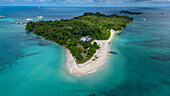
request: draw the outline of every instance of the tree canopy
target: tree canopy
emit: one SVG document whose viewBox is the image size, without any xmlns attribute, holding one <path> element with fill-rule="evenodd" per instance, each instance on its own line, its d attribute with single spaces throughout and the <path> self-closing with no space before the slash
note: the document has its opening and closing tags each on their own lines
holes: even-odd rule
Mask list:
<svg viewBox="0 0 170 96">
<path fill-rule="evenodd" d="M 133 18 L 131 17 L 123 16 L 119 16 L 115 14 L 109 15 L 102 14 L 98 12 L 97 13 L 93 13 L 89 12 L 90 13 L 84 13 L 84 15 L 76 17 L 75 17 L 72 19 L 64 19 L 52 21 L 43 21 L 33 22 L 31 21 L 26 24 L 26 29 L 28 32 L 32 32 L 40 36 L 42 36 L 47 40 L 51 40 L 64 46 L 70 50 L 70 51 L 77 60 L 77 62 L 85 61 L 91 58 L 96 51 L 96 49 L 97 49 L 101 48 L 95 43 L 91 44 L 92 41 L 95 40 L 107 40 L 110 36 L 110 29 L 114 29 L 116 31 L 121 30 L 126 27 L 126 25 L 132 21 L 133 21 Z M 88 37 L 92 39 L 89 41 L 82 41 L 79 39 L 83 36 L 90 36 Z"/>
<path fill-rule="evenodd" d="M 144 13 L 138 12 L 126 11 L 120 11 L 120 13 L 127 14 L 132 14 L 139 15 Z"/>
</svg>

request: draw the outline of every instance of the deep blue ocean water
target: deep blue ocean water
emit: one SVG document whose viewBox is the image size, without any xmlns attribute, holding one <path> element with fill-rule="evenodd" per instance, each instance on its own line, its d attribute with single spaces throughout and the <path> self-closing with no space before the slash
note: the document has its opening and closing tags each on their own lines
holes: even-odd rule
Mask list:
<svg viewBox="0 0 170 96">
<path fill-rule="evenodd" d="M 22 7 L 10 7 L 0 6 L 0 15 L 4 15 L 6 17 L 0 18 L 0 96 L 90 96 L 88 95 L 97 96 L 170 96 L 170 26 L 170 8 L 149 8 L 137 7 L 133 8 L 105 7 L 43 7 L 43 9 L 36 9 L 32 6 Z M 122 32 L 115 36 L 111 44 L 111 50 L 115 50 L 120 53 L 117 55 L 110 55 L 107 64 L 100 70 L 95 73 L 80 77 L 73 76 L 67 72 L 65 63 L 66 61 L 65 48 L 57 44 L 47 41 L 42 38 L 37 38 L 37 36 L 31 33 L 25 33 L 25 25 L 16 25 L 15 22 L 24 21 L 28 18 L 33 18 L 34 22 L 38 20 L 35 16 L 44 16 L 43 20 L 59 20 L 63 18 L 66 19 L 81 15 L 85 12 L 99 12 L 107 14 L 118 14 L 122 10 L 127 10 L 144 12 L 146 14 L 140 15 L 128 15 L 135 18 L 134 22 L 128 25 Z M 146 18 L 145 22 L 140 18 Z"/>
</svg>

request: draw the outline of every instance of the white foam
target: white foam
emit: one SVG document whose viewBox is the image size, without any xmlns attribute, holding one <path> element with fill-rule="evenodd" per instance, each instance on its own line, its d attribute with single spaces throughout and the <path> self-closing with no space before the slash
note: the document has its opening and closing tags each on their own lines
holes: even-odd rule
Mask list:
<svg viewBox="0 0 170 96">
<path fill-rule="evenodd" d="M 87 73 L 86 75 L 89 74 L 96 72 L 98 70 L 94 70 L 92 71 Z"/>
</svg>

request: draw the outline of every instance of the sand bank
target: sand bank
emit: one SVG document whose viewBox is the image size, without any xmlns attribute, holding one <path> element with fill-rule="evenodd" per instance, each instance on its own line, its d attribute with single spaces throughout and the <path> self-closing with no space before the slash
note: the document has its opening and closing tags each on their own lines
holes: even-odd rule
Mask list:
<svg viewBox="0 0 170 96">
<path fill-rule="evenodd" d="M 66 61 L 66 66 L 69 72 L 74 75 L 77 76 L 81 76 L 89 74 L 95 72 L 99 69 L 104 65 L 106 60 L 107 60 L 109 54 L 108 51 L 110 51 L 110 47 L 109 46 L 111 45 L 109 45 L 114 36 L 116 32 L 112 30 L 113 31 L 109 31 L 111 32 L 110 38 L 108 40 L 94 40 L 93 42 L 95 41 L 100 47 L 100 49 L 96 50 L 96 52 L 90 60 L 86 61 L 85 63 L 79 64 L 76 63 L 75 59 L 70 52 L 69 49 L 66 49 L 67 60 Z M 95 60 L 96 61 L 91 60 L 96 58 L 94 57 L 96 56 L 99 58 Z"/>
</svg>

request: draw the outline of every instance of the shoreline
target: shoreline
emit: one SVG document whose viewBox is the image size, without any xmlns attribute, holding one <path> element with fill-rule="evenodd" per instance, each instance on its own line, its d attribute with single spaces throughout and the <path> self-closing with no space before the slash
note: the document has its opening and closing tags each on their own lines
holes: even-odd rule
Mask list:
<svg viewBox="0 0 170 96">
<path fill-rule="evenodd" d="M 70 74 L 77 76 L 82 76 L 93 73 L 100 69 L 106 62 L 106 58 L 107 59 L 109 54 L 108 51 L 110 51 L 110 43 L 112 39 L 113 39 L 116 32 L 119 32 L 117 31 L 111 31 L 111 34 L 109 39 L 108 40 L 94 40 L 93 42 L 95 41 L 100 47 L 100 49 L 96 50 L 96 52 L 90 60 L 86 61 L 85 63 L 77 64 L 74 57 L 72 55 L 69 50 L 69 49 L 66 48 L 66 64 L 67 70 L 68 70 Z M 91 60 L 96 58 L 94 57 L 96 56 L 99 58 L 95 60 L 96 61 Z"/>
</svg>

